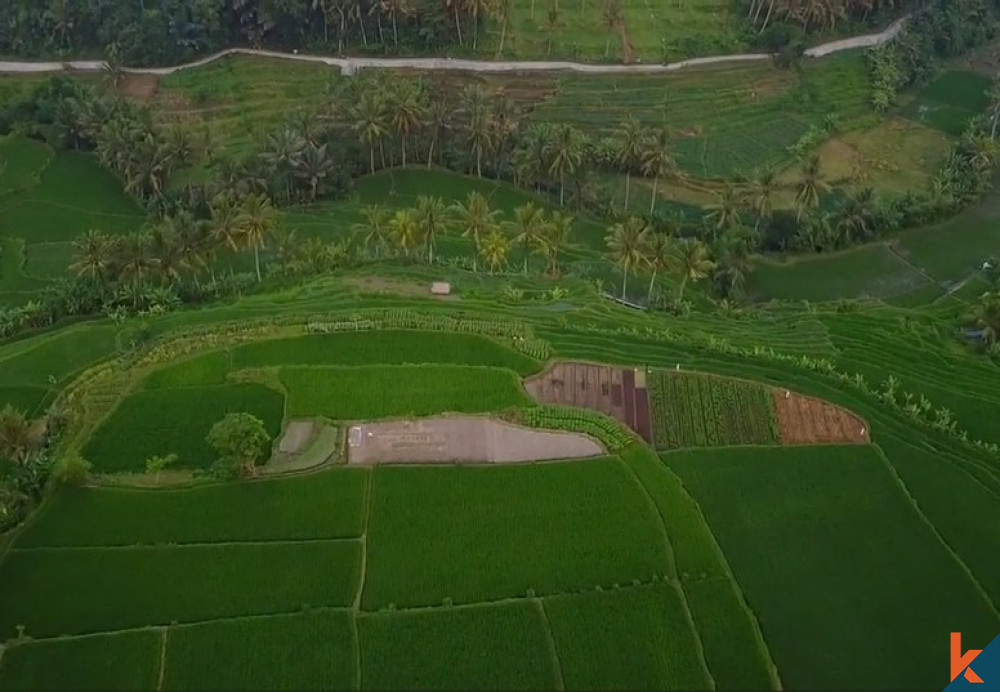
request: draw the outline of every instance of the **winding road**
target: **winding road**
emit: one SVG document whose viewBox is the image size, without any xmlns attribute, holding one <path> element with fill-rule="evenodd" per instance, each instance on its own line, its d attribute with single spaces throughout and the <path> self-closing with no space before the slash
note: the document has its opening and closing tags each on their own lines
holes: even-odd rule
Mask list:
<svg viewBox="0 0 1000 692">
<path fill-rule="evenodd" d="M 165 75 L 205 65 L 221 58 L 236 54 L 260 56 L 304 62 L 319 63 L 339 68 L 344 75 L 353 75 L 364 68 L 402 68 L 432 71 L 458 71 L 484 73 L 566 71 L 585 73 L 659 73 L 679 70 L 683 68 L 720 63 L 761 61 L 770 59 L 771 55 L 765 53 L 724 55 L 696 58 L 668 64 L 595 64 L 560 61 L 501 61 L 431 58 L 331 57 L 242 48 L 231 48 L 193 62 L 175 66 L 152 68 L 125 68 L 126 72 L 134 74 Z M 818 58 L 842 51 L 879 45 L 891 40 L 899 33 L 905 21 L 905 17 L 892 23 L 880 33 L 857 36 L 820 45 L 806 50 L 806 57 Z M 0 61 L 0 73 L 90 72 L 104 70 L 104 61 L 26 62 Z"/>
</svg>

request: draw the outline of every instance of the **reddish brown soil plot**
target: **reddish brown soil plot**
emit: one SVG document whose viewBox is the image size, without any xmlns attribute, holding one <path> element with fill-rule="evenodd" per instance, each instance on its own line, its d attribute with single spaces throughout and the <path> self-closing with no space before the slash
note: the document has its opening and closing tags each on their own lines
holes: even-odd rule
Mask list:
<svg viewBox="0 0 1000 692">
<path fill-rule="evenodd" d="M 781 442 L 785 444 L 826 444 L 849 443 L 866 444 L 870 442 L 870 432 L 865 421 L 849 411 L 824 401 L 777 388 L 774 392 L 775 411 L 779 429 Z"/>
<path fill-rule="evenodd" d="M 529 394 L 542 403 L 593 409 L 605 413 L 624 424 L 637 433 L 647 442 L 652 442 L 652 433 L 648 392 L 645 386 L 636 386 L 636 372 L 631 369 L 572 362 L 560 362 L 553 365 L 544 372 L 525 381 L 525 387 Z"/>
</svg>

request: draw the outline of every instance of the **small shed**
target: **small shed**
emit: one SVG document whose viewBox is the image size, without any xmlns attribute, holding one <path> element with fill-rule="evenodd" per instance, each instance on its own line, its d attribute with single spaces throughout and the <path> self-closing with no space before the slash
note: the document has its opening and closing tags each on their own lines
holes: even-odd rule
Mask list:
<svg viewBox="0 0 1000 692">
<path fill-rule="evenodd" d="M 450 295 L 451 291 L 450 283 L 446 282 L 432 282 L 431 287 L 431 294 L 436 295 Z"/>
</svg>

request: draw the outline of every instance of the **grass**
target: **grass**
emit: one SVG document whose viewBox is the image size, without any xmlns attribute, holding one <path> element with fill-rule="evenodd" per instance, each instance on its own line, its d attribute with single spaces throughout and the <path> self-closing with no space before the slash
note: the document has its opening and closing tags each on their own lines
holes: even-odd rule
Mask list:
<svg viewBox="0 0 1000 692">
<path fill-rule="evenodd" d="M 542 610 L 535 602 L 523 601 L 458 608 L 444 608 L 398 614 L 365 614 L 359 620 L 362 669 L 362 689 L 453 690 L 501 690 L 556 689 L 559 677 L 549 652 Z"/>
<path fill-rule="evenodd" d="M 960 136 L 966 128 L 970 119 L 984 112 L 990 103 L 987 94 L 990 87 L 990 80 L 987 76 L 974 72 L 967 71 L 949 70 L 930 83 L 919 92 L 914 100 L 903 109 L 902 113 L 904 117 L 936 129 L 953 136 Z"/>
<path fill-rule="evenodd" d="M 800 258 L 785 262 L 762 260 L 757 263 L 747 281 L 746 292 L 751 299 L 761 301 L 773 299 L 786 300 L 830 301 L 847 298 L 884 298 L 919 289 L 932 282 L 906 263 L 883 244 L 863 246 L 834 254 Z"/>
<path fill-rule="evenodd" d="M 242 690 L 255 689 L 278 690 L 343 690 L 356 688 L 358 674 L 355 653 L 356 644 L 351 612 L 343 610 L 323 610 L 290 615 L 244 618 L 170 628 L 167 637 L 165 672 L 162 690 Z"/>
<path fill-rule="evenodd" d="M 363 607 L 370 610 L 440 604 L 446 600 L 464 603 L 537 593 L 541 595 L 643 580 L 673 572 L 660 522 L 626 467 L 613 458 L 564 464 L 494 467 L 378 468 L 375 473 Z M 586 541 L 567 540 L 567 536 L 586 537 Z"/>
<path fill-rule="evenodd" d="M 111 634 L 104 634 L 70 639 L 34 641 L 8 646 L 0 660 L 0 689 L 11 692 L 22 691 L 29 692 L 79 690 L 136 692 L 157 690 L 162 633 L 153 629 Z"/>
<path fill-rule="evenodd" d="M 566 688 L 574 690 L 619 689 L 651 690 L 656 689 L 711 689 L 711 684 L 702 663 L 695 633 L 688 618 L 680 589 L 672 584 L 660 583 L 609 591 L 559 596 L 544 599 L 544 606 L 558 655 Z"/>
<path fill-rule="evenodd" d="M 55 155 L 53 150 L 45 144 L 36 140 L 20 137 L 8 136 L 0 138 L 0 195 L 14 192 L 33 186 L 38 180 L 39 176 Z"/>
<path fill-rule="evenodd" d="M 815 689 L 910 688 L 947 683 L 947 652 L 940 633 L 960 630 L 974 642 L 994 636 L 1000 620 L 944 545 L 926 526 L 873 448 L 826 447 L 678 452 L 665 455 L 665 462 L 680 474 L 701 506 L 756 614 L 787 687 Z M 877 649 L 869 646 L 868 640 L 881 642 Z"/>
<path fill-rule="evenodd" d="M 241 383 L 210 387 L 193 387 L 135 392 L 127 397 L 98 428 L 83 449 L 84 457 L 93 463 L 95 472 L 144 471 L 146 460 L 155 455 L 178 454 L 177 467 L 201 469 L 209 468 L 218 456 L 207 443 L 206 437 L 212 426 L 228 413 L 247 412 L 261 419 L 273 440 L 278 434 L 282 421 L 283 398 L 280 393 L 258 384 Z"/>
<path fill-rule="evenodd" d="M 661 449 L 749 444 L 764 445 L 778 443 L 779 439 L 771 389 L 758 384 L 708 375 L 687 374 L 659 370 L 649 373 L 648 385 L 656 446 Z"/>
<path fill-rule="evenodd" d="M 337 468 L 306 476 L 292 477 L 265 482 L 248 482 L 179 489 L 142 490 L 118 488 L 63 489 L 50 501 L 51 505 L 32 522 L 20 536 L 18 546 L 25 547 L 95 546 L 202 543 L 229 541 L 297 540 L 354 537 L 362 533 L 363 502 L 368 470 Z"/>
<path fill-rule="evenodd" d="M 280 370 L 281 382 L 288 390 L 288 415 L 292 417 L 324 416 L 336 420 L 369 419 L 400 416 L 423 416 L 448 412 L 470 413 L 495 411 L 526 404 L 528 400 L 513 372 L 506 369 L 447 365 L 424 365 L 420 366 L 372 366 L 337 368 L 323 367 L 287 367 Z"/>
<path fill-rule="evenodd" d="M 106 358 L 116 350 L 116 335 L 114 326 L 99 323 L 73 326 L 14 343 L 0 355 L 0 386 L 49 386 L 53 383 L 60 383 L 99 360 Z"/>
<path fill-rule="evenodd" d="M 9 404 L 30 417 L 37 412 L 48 395 L 50 390 L 42 387 L 24 386 L 14 386 L 12 387 L 0 387 L 0 409 Z"/>
<path fill-rule="evenodd" d="M 0 636 L 6 639 L 16 633 L 16 625 L 25 625 L 27 635 L 38 637 L 85 633 L 247 615 L 298 611 L 307 606 L 348 606 L 354 599 L 359 572 L 360 548 L 356 541 L 206 545 L 197 546 L 21 550 L 12 551 L 0 566 Z M 66 586 L 67 577 L 72 581 L 72 589 Z"/>
</svg>

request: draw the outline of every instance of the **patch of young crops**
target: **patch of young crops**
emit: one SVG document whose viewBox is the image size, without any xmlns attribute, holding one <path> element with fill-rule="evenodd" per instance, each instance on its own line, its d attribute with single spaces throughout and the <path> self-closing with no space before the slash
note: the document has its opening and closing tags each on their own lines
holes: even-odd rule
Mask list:
<svg viewBox="0 0 1000 692">
<path fill-rule="evenodd" d="M 759 384 L 714 376 L 666 371 L 651 371 L 648 378 L 654 433 L 657 448 L 664 449 L 752 444 L 776 444 L 779 438 L 771 389 Z"/>
<path fill-rule="evenodd" d="M 231 364 L 229 351 L 214 351 L 205 353 L 173 363 L 152 372 L 144 380 L 143 387 L 147 389 L 158 389 L 191 386 L 224 384 Z"/>
<path fill-rule="evenodd" d="M 96 472 L 144 471 L 146 460 L 153 456 L 178 455 L 176 466 L 187 468 L 208 468 L 216 461 L 217 455 L 205 440 L 212 426 L 228 413 L 247 412 L 261 419 L 272 439 L 279 434 L 283 411 L 283 396 L 278 392 L 258 384 L 241 383 L 210 387 L 189 387 L 135 392 L 129 395 L 98 428 L 83 449 L 83 456 L 92 463 Z"/>
<path fill-rule="evenodd" d="M 317 334 L 294 338 L 258 342 L 242 345 L 232 350 L 232 368 L 239 369 L 266 366 L 404 364 L 439 363 L 507 368 L 524 375 L 537 372 L 541 366 L 539 362 L 482 335 L 389 329 L 373 331 L 330 334 Z"/>
<path fill-rule="evenodd" d="M 527 399 L 514 372 L 505 369 L 454 365 L 430 365 L 414 366 L 393 366 L 329 367 L 293 367 L 280 369 L 280 379 L 288 393 L 288 416 L 323 416 L 337 420 L 366 419 L 400 416 L 418 416 L 449 412 L 467 413 L 497 411 L 527 403 Z"/>
<path fill-rule="evenodd" d="M 521 420 L 524 424 L 532 427 L 562 430 L 584 433 L 601 441 L 609 451 L 613 452 L 622 449 L 634 441 L 635 437 L 617 421 L 602 413 L 588 409 L 558 406 L 533 406 L 523 410 Z"/>
<path fill-rule="evenodd" d="M 339 690 L 356 689 L 357 677 L 356 645 L 351 613 L 347 610 L 320 610 L 289 615 L 244 618 L 172 627 L 168 632 L 163 690 Z"/>
<path fill-rule="evenodd" d="M 557 652 L 566 689 L 631 689 L 638 690 L 669 689 L 707 689 L 712 687 L 703 667 L 695 633 L 689 622 L 680 590 L 674 583 L 661 583 L 579 594 L 571 594 L 545 598 L 543 602 Z"/>
<path fill-rule="evenodd" d="M 128 690 L 137 692 L 157 689 L 163 633 L 158 631 L 146 630 L 55 640 L 31 641 L 26 643 L 9 645 L 0 660 L 0 689 L 7 691 L 70 690 Z"/>
<path fill-rule="evenodd" d="M 441 608 L 419 612 L 363 614 L 359 621 L 363 689 L 396 690 L 556 689 L 558 685 L 558 666 L 550 653 L 541 606 L 534 602 L 523 600 L 514 602 L 458 608 Z"/>
<path fill-rule="evenodd" d="M 972 642 L 989 642 L 1000 628 L 1000 619 L 965 571 L 923 519 L 874 447 L 833 446 L 706 450 L 667 453 L 664 457 L 700 504 L 758 618 L 786 688 L 819 689 L 885 688 L 904 689 L 943 687 L 948 684 L 948 654 L 941 633 L 959 630 Z M 882 643 L 876 651 L 859 640 L 858 631 Z"/>
<path fill-rule="evenodd" d="M 33 415 L 39 408 L 50 392 L 48 388 L 31 386 L 15 386 L 11 387 L 0 387 L 0 409 L 10 405 L 29 416 Z"/>
<path fill-rule="evenodd" d="M 293 612 L 308 606 L 347 606 L 354 600 L 359 574 L 360 546 L 356 540 L 339 541 L 151 547 L 12 550 L 0 566 L 0 638 L 13 637 L 22 624 L 28 636 L 41 637 L 115 630 L 175 622 L 191 622 L 242 615 Z"/>
<path fill-rule="evenodd" d="M 533 591 L 539 595 L 623 583 L 667 574 L 672 568 L 660 521 L 630 472 L 615 458 L 564 463 L 515 466 L 407 468 L 382 466 L 376 470 L 372 499 L 364 599 L 365 609 L 434 605 L 447 601 L 466 603 L 525 595 Z"/>
<path fill-rule="evenodd" d="M 45 335 L 35 340 L 13 343 L 13 349 L 0 358 L 0 385 L 28 385 L 49 387 L 53 380 L 58 382 L 115 351 L 115 327 L 108 325 L 80 325 Z"/>
<path fill-rule="evenodd" d="M 177 489 L 86 488 L 61 490 L 19 537 L 18 547 L 94 546 L 284 540 L 355 537 L 362 533 L 364 492 L 369 470 L 349 468 L 335 468 L 305 476 Z"/>
<path fill-rule="evenodd" d="M 771 663 L 766 645 L 755 629 L 755 622 L 741 601 L 736 583 L 728 579 L 692 579 L 682 582 L 682 588 L 702 645 L 706 662 L 718 689 L 758 691 L 777 688 L 771 672 Z"/>
</svg>

